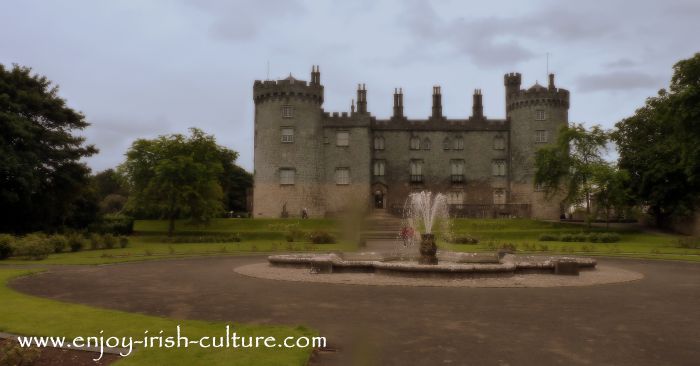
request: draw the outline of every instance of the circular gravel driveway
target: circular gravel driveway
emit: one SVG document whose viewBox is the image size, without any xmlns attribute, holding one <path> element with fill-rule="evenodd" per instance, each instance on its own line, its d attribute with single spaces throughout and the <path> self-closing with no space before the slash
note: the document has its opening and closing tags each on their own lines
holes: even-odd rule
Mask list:
<svg viewBox="0 0 700 366">
<path fill-rule="evenodd" d="M 306 325 L 317 329 L 338 352 L 323 353 L 313 362 L 325 365 L 697 365 L 700 354 L 700 264 L 675 262 L 600 259 L 599 263 L 642 273 L 644 279 L 624 283 L 579 287 L 525 288 L 461 288 L 441 287 L 367 286 L 281 281 L 245 277 L 234 272 L 235 267 L 265 261 L 264 257 L 230 257 L 226 257 L 133 263 L 101 266 L 54 267 L 48 273 L 16 279 L 10 286 L 22 292 L 60 300 L 174 318 L 276 324 Z"/>
</svg>

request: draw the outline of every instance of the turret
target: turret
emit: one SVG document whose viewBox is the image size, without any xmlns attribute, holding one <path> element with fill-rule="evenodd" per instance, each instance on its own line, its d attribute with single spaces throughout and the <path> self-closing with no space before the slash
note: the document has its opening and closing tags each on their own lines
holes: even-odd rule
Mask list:
<svg viewBox="0 0 700 366">
<path fill-rule="evenodd" d="M 554 74 L 549 74 L 549 77 L 548 90 L 552 91 L 556 89 L 554 82 Z"/>
<path fill-rule="evenodd" d="M 506 91 L 506 104 L 508 102 L 510 95 L 514 94 L 520 91 L 521 83 L 521 73 L 509 73 L 504 75 L 504 83 Z"/>
<path fill-rule="evenodd" d="M 433 119 L 437 119 L 442 118 L 442 113 L 441 94 L 441 90 L 440 86 L 434 86 L 433 88 L 433 92 L 432 101 L 433 99 L 432 108 L 432 117 Z"/>
<path fill-rule="evenodd" d="M 473 118 L 483 118 L 483 113 L 482 94 L 480 89 L 475 89 L 473 97 L 473 110 L 472 114 Z"/>
</svg>

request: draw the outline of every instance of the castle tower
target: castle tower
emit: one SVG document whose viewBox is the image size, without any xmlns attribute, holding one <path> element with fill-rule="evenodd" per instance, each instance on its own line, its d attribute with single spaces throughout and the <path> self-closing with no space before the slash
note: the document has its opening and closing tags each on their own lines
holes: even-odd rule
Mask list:
<svg viewBox="0 0 700 366">
<path fill-rule="evenodd" d="M 367 92 L 365 84 L 358 84 L 357 97 L 357 113 L 361 113 L 363 114 L 367 113 Z"/>
<path fill-rule="evenodd" d="M 392 118 L 402 118 L 404 117 L 403 106 L 403 93 L 401 88 L 397 89 L 395 87 L 394 94 L 393 114 Z"/>
<path fill-rule="evenodd" d="M 517 73 L 511 73 L 504 76 L 506 107 L 506 116 L 510 124 L 510 143 L 508 169 L 510 185 L 509 198 L 509 203 L 529 203 L 531 207 L 531 214 L 533 218 L 551 219 L 558 219 L 561 211 L 560 203 L 562 198 L 544 198 L 545 194 L 534 186 L 535 164 L 535 153 L 539 148 L 554 143 L 561 127 L 568 125 L 569 91 L 565 89 L 557 88 L 554 83 L 554 75 L 550 73 L 548 88 L 536 83 L 527 90 L 520 89 L 521 75 Z"/>
<path fill-rule="evenodd" d="M 321 146 L 323 138 L 321 130 L 324 89 L 320 82 L 320 70 L 317 66 L 312 68 L 310 83 L 298 80 L 291 76 L 281 80 L 255 80 L 253 90 L 255 107 L 254 164 L 254 184 L 253 213 L 254 217 L 279 217 L 283 215 L 283 211 L 290 216 L 298 216 L 305 207 L 311 216 L 324 215 L 323 202 L 319 187 L 323 168 L 321 162 Z"/>
</svg>

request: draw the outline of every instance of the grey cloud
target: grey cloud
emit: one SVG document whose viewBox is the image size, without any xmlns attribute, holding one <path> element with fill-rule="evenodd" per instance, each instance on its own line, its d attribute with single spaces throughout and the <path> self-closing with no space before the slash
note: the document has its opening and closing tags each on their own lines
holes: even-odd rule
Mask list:
<svg viewBox="0 0 700 366">
<path fill-rule="evenodd" d="M 662 79 L 645 73 L 633 71 L 620 71 L 618 72 L 609 72 L 596 74 L 584 75 L 580 76 L 577 81 L 578 91 L 585 92 L 608 91 L 619 91 L 660 87 L 663 83 Z"/>
<path fill-rule="evenodd" d="M 629 58 L 624 57 L 614 61 L 606 63 L 605 66 L 611 68 L 621 68 L 632 67 L 637 65 L 637 62 L 634 61 Z"/>
<path fill-rule="evenodd" d="M 241 0 L 231 1 L 203 0 L 185 0 L 187 4 L 208 14 L 213 17 L 210 32 L 213 37 L 223 40 L 240 41 L 252 40 L 258 36 L 263 28 L 273 22 L 278 22 L 286 17 L 298 15 L 304 13 L 304 5 L 298 0 L 270 0 L 255 2 Z"/>
</svg>

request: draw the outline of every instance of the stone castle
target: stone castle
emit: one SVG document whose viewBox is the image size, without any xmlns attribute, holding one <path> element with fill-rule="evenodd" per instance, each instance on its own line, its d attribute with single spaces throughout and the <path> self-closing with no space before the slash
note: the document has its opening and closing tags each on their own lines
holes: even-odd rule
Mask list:
<svg viewBox="0 0 700 366">
<path fill-rule="evenodd" d="M 352 209 L 375 209 L 399 213 L 410 192 L 425 190 L 446 193 L 452 214 L 468 217 L 527 217 L 558 220 L 562 209 L 558 200 L 549 198 L 534 184 L 534 156 L 538 148 L 554 141 L 560 128 L 568 123 L 569 91 L 554 86 L 554 75 L 550 73 L 548 87 L 536 84 L 527 89 L 521 89 L 521 73 L 512 73 L 504 75 L 506 112 L 504 120 L 484 117 L 481 90 L 474 92 L 472 115 L 463 119 L 447 119 L 442 114 L 441 90 L 439 86 L 433 87 L 431 117 L 419 120 L 407 119 L 403 112 L 403 91 L 395 88 L 393 99 L 393 115 L 387 119 L 378 119 L 369 112 L 366 86 L 358 85 L 356 107 L 353 99 L 350 112 L 330 113 L 323 111 L 324 92 L 319 69 L 316 65 L 312 69 L 310 83 L 290 77 L 282 80 L 254 81 L 255 117 L 253 215 L 259 217 L 300 216 L 304 210 L 312 217 L 324 217 Z"/>
</svg>

